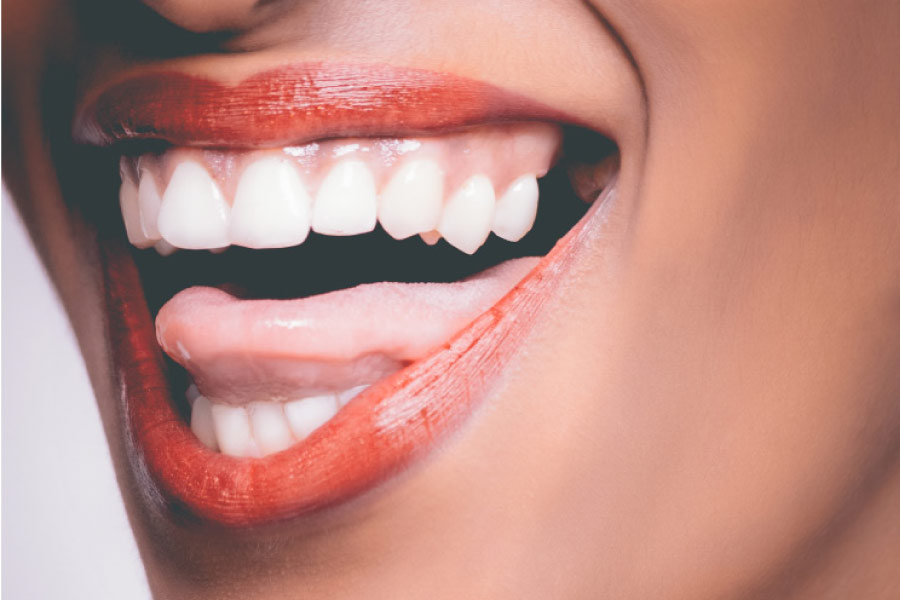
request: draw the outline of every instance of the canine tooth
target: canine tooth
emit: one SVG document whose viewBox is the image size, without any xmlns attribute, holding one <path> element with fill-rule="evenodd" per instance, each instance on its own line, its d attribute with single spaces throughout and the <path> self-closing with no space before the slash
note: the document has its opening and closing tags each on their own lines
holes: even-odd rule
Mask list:
<svg viewBox="0 0 900 600">
<path fill-rule="evenodd" d="M 391 179 L 381 194 L 378 206 L 378 219 L 385 231 L 394 238 L 400 240 L 416 234 L 431 231 L 436 227 L 440 218 L 443 198 L 443 171 L 435 161 L 426 158 L 405 163 Z"/>
<path fill-rule="evenodd" d="M 311 199 L 296 169 L 284 159 L 279 157 L 266 157 L 252 163 L 244 170 L 237 187 L 230 220 L 230 237 L 232 243 L 252 248 L 278 248 L 301 244 L 307 238 L 310 228 Z"/>
<path fill-rule="evenodd" d="M 500 237 L 512 242 L 517 242 L 529 232 L 532 228 L 537 214 L 539 190 L 535 175 L 525 175 L 516 179 L 499 199 L 496 204 L 492 228 L 493 232 Z"/>
<path fill-rule="evenodd" d="M 450 198 L 444 207 L 443 214 L 437 230 L 450 244 L 468 254 L 473 254 L 485 241 L 490 233 L 494 210 L 495 199 L 492 181 L 486 175 L 476 175 L 469 178 Z"/>
<path fill-rule="evenodd" d="M 431 246 L 435 245 L 442 238 L 439 232 L 433 230 L 433 231 L 424 232 L 420 234 L 421 239 L 428 245 Z"/>
<path fill-rule="evenodd" d="M 129 177 L 123 176 L 122 182 L 119 195 L 121 209 L 127 237 L 130 243 L 139 248 L 145 248 L 150 246 L 153 242 L 145 236 L 141 225 L 140 208 L 138 201 L 138 187 Z"/>
<path fill-rule="evenodd" d="M 177 251 L 177 248 L 169 243 L 165 240 L 161 239 L 154 244 L 154 247 L 158 253 L 162 256 L 168 256 L 172 254 Z"/>
<path fill-rule="evenodd" d="M 163 195 L 159 213 L 158 225 L 162 238 L 178 248 L 196 249 L 213 248 L 226 246 L 230 243 L 228 232 L 229 208 L 219 188 L 204 167 L 195 162 L 185 161 L 177 166 Z"/>
<path fill-rule="evenodd" d="M 254 402 L 249 405 L 248 409 L 253 436 L 260 452 L 263 456 L 281 451 L 291 446 L 294 442 L 281 402 Z"/>
<path fill-rule="evenodd" d="M 190 423 L 191 429 L 197 438 L 206 446 L 212 450 L 218 450 L 219 447 L 213 419 L 212 409 L 212 405 L 208 399 L 201 395 L 197 395 L 192 402 L 191 418 Z"/>
<path fill-rule="evenodd" d="M 252 435 L 250 423 L 247 412 L 243 407 L 212 403 L 211 411 L 214 428 L 218 444 L 223 454 L 239 457 L 259 456 L 258 449 Z"/>
<path fill-rule="evenodd" d="M 140 209 L 140 216 L 141 226 L 145 237 L 154 242 L 160 239 L 161 237 L 158 227 L 158 219 L 161 202 L 161 198 L 155 177 L 146 170 L 142 170 L 139 177 L 138 194 L 138 201 Z"/>
<path fill-rule="evenodd" d="M 337 396 L 338 405 L 341 407 L 345 406 L 348 403 L 355 397 L 371 386 L 367 385 L 360 385 L 344 391 L 339 393 Z"/>
<path fill-rule="evenodd" d="M 376 223 L 376 190 L 373 176 L 368 166 L 358 160 L 343 160 L 334 166 L 322 182 L 316 196 L 312 212 L 312 230 L 322 234 L 339 236 L 365 233 L 373 230 Z"/>
<path fill-rule="evenodd" d="M 304 398 L 289 402 L 284 405 L 284 411 L 291 429 L 296 439 L 302 440 L 309 436 L 312 432 L 333 417 L 339 408 L 334 395 L 323 395 Z"/>
</svg>

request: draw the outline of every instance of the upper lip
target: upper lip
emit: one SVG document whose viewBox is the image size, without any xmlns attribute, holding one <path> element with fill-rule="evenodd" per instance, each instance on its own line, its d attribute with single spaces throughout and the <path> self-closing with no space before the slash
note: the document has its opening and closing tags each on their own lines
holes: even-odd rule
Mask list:
<svg viewBox="0 0 900 600">
<path fill-rule="evenodd" d="M 576 121 L 557 110 L 530 99 L 483 82 L 451 74 L 388 65 L 353 62 L 307 62 L 274 68 L 232 84 L 173 70 L 153 70 L 131 74 L 84 98 L 76 112 L 72 134 L 77 142 L 101 146 L 129 140 L 162 140 L 175 145 L 214 146 L 275 146 L 304 143 L 318 139 L 355 136 L 404 136 L 445 131 L 470 125 L 503 121 L 542 120 L 572 123 Z"/>
</svg>

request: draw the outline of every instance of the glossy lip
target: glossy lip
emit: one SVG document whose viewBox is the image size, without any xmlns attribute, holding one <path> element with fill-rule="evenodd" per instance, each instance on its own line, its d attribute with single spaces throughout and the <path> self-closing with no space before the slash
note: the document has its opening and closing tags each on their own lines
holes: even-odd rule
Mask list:
<svg viewBox="0 0 900 600">
<path fill-rule="evenodd" d="M 349 500 L 403 470 L 464 424 L 502 378 L 502 373 L 539 317 L 543 305 L 552 298 L 591 231 L 615 186 L 613 182 L 586 215 L 512 291 L 437 351 L 366 390 L 308 438 L 282 452 L 262 458 L 236 458 L 211 451 L 199 442 L 172 400 L 162 352 L 157 343 L 153 319 L 147 307 L 136 266 L 121 234 L 101 244 L 113 363 L 121 394 L 129 459 L 147 503 L 161 514 L 239 529 L 283 521 Z M 546 119 L 568 121 L 556 112 L 492 86 L 453 76 L 384 66 L 308 63 L 256 75 L 232 87 L 172 72 L 141 75 L 113 85 L 84 105 L 74 126 L 77 140 L 101 145 L 131 139 L 155 139 L 199 145 L 269 145 L 345 135 L 402 135 L 419 130 L 435 131 L 501 120 Z M 235 96 L 235 107 L 223 109 L 223 97 Z M 261 110 L 261 117 L 247 120 L 247 111 Z"/>
<path fill-rule="evenodd" d="M 72 129 L 76 142 L 102 146 L 129 140 L 161 140 L 177 145 L 233 147 L 283 146 L 336 137 L 396 137 L 441 132 L 478 124 L 523 120 L 540 120 L 575 123 L 563 113 L 490 84 L 450 74 L 377 64 L 318 62 L 284 66 L 260 73 L 233 85 L 174 71 L 161 71 L 138 74 L 112 84 L 80 103 Z"/>
</svg>

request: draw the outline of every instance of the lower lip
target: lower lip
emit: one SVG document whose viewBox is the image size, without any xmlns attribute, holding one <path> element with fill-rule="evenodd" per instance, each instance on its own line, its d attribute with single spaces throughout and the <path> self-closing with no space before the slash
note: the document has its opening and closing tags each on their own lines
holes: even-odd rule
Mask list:
<svg viewBox="0 0 900 600">
<path fill-rule="evenodd" d="M 104 271 L 114 365 L 123 401 L 129 454 L 134 473 L 149 475 L 137 479 L 149 505 L 165 516 L 181 515 L 237 529 L 292 519 L 343 502 L 371 489 L 414 463 L 450 433 L 462 426 L 490 393 L 540 315 L 543 305 L 556 293 L 589 234 L 602 220 L 600 216 L 616 186 L 611 184 L 589 212 L 517 286 L 440 349 L 369 388 L 304 441 L 280 453 L 259 459 L 237 458 L 213 452 L 199 442 L 172 402 L 163 359 L 135 266 L 123 242 L 104 243 Z"/>
</svg>

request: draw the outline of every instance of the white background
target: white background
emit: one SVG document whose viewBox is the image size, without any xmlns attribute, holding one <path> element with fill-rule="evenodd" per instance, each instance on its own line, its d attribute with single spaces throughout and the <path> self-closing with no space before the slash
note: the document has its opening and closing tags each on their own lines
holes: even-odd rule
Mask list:
<svg viewBox="0 0 900 600">
<path fill-rule="evenodd" d="M 2 201 L 2 595 L 5 600 L 136 599 L 150 598 L 145 576 L 121 500 L 93 393 L 69 323 L 38 259 L 16 211 L 4 190 Z"/>
</svg>

